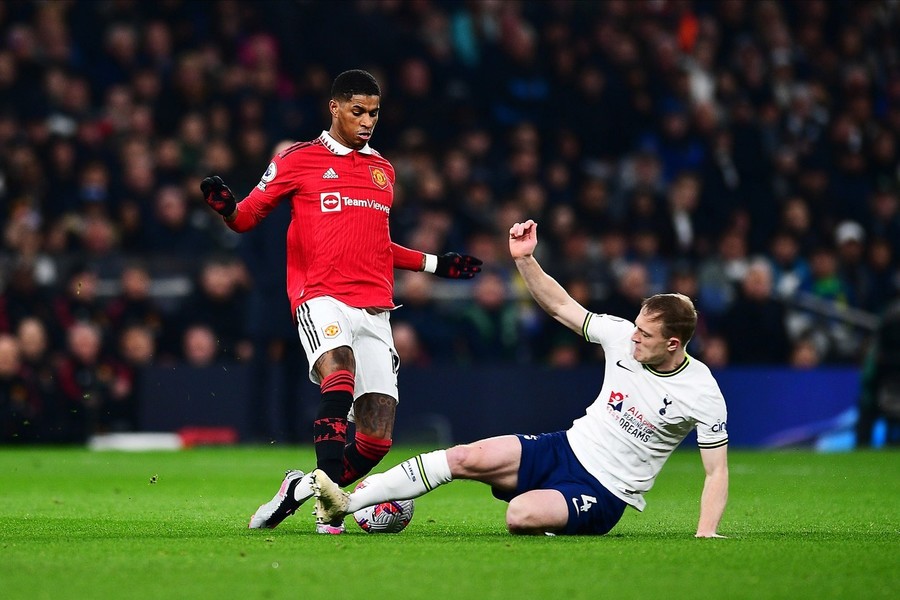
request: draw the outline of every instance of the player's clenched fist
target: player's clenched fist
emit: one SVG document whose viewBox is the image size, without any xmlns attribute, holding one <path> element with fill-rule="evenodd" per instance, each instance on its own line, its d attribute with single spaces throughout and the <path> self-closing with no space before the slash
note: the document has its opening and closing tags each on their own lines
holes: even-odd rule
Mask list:
<svg viewBox="0 0 900 600">
<path fill-rule="evenodd" d="M 236 206 L 236 201 L 234 195 L 230 189 L 219 176 L 211 176 L 202 180 L 200 187 L 202 193 L 207 204 L 214 210 L 225 217 L 229 217 L 234 213 Z"/>
<path fill-rule="evenodd" d="M 468 255 L 461 255 L 455 252 L 449 252 L 437 257 L 437 265 L 435 271 L 435 275 L 446 278 L 461 279 L 470 279 L 480 272 L 483 262 L 478 258 Z"/>
<path fill-rule="evenodd" d="M 530 219 L 523 223 L 515 223 L 510 229 L 509 236 L 509 247 L 512 258 L 521 258 L 532 254 L 537 243 L 537 237 L 536 233 L 537 227 L 537 223 Z"/>
</svg>

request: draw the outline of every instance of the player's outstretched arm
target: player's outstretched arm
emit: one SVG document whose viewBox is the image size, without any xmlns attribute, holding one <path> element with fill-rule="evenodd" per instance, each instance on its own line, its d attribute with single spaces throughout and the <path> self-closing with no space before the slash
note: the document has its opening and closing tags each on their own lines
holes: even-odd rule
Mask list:
<svg viewBox="0 0 900 600">
<path fill-rule="evenodd" d="M 521 223 L 515 223 L 511 228 L 509 234 L 509 245 L 510 253 L 531 294 L 537 303 L 552 317 L 577 333 L 581 333 L 587 310 L 571 297 L 558 282 L 547 274 L 533 256 L 537 243 L 537 223 L 531 220 Z"/>
<path fill-rule="evenodd" d="M 717 533 L 718 525 L 724 512 L 728 496 L 728 484 L 727 445 L 717 448 L 699 450 L 706 474 L 700 505 L 700 515 L 697 530 L 695 537 L 725 537 Z"/>
</svg>

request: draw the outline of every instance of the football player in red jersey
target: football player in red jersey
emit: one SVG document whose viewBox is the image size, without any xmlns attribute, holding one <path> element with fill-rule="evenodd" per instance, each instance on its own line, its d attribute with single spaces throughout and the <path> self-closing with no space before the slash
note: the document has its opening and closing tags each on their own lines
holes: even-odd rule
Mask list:
<svg viewBox="0 0 900 600">
<path fill-rule="evenodd" d="M 240 203 L 218 175 L 205 178 L 200 186 L 207 204 L 222 215 L 229 228 L 240 233 L 252 229 L 281 201 L 291 201 L 292 217 L 287 234 L 287 289 L 299 335 L 309 363 L 311 380 L 320 385 L 321 402 L 313 427 L 317 467 L 344 486 L 367 474 L 390 449 L 398 395 L 397 384 L 398 357 L 392 338 L 389 315 L 393 307 L 393 268 L 429 272 L 442 277 L 468 279 L 480 272 L 480 259 L 452 252 L 438 256 L 402 247 L 390 240 L 389 221 L 395 176 L 392 164 L 368 145 L 379 117 L 381 92 L 375 77 L 363 70 L 351 70 L 340 74 L 333 83 L 329 105 L 331 128 L 312 141 L 296 143 L 276 153 L 256 187 Z M 288 471 L 277 496 L 259 508 L 250 520 L 250 528 L 274 528 L 312 495 L 309 475 L 296 470 Z M 344 527 L 317 521 L 318 532 L 339 534 Z M 348 417 L 356 423 L 354 440 L 347 441 Z"/>
</svg>

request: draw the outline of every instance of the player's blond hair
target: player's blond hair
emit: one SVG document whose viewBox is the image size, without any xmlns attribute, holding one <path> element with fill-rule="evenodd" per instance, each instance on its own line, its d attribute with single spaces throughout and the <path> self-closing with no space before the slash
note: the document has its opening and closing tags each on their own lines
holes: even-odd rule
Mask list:
<svg viewBox="0 0 900 600">
<path fill-rule="evenodd" d="M 674 337 L 682 341 L 682 346 L 686 346 L 694 334 L 697 323 L 697 312 L 691 298 L 679 293 L 661 293 L 644 299 L 641 305 L 642 309 L 651 320 L 661 322 L 662 327 L 661 332 L 664 337 Z"/>
</svg>

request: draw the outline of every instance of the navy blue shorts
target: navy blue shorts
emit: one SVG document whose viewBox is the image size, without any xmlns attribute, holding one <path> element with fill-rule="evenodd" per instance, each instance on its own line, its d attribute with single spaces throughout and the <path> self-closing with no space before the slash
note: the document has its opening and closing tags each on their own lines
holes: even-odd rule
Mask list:
<svg viewBox="0 0 900 600">
<path fill-rule="evenodd" d="M 601 535 L 610 531 L 621 518 L 627 505 L 624 501 L 616 497 L 585 470 L 572 451 L 564 431 L 538 435 L 517 435 L 522 446 L 522 452 L 517 489 L 512 492 L 493 489 L 494 496 L 507 502 L 520 494 L 537 489 L 553 489 L 562 493 L 568 502 L 569 516 L 565 529 L 561 533 L 569 535 Z"/>
</svg>

